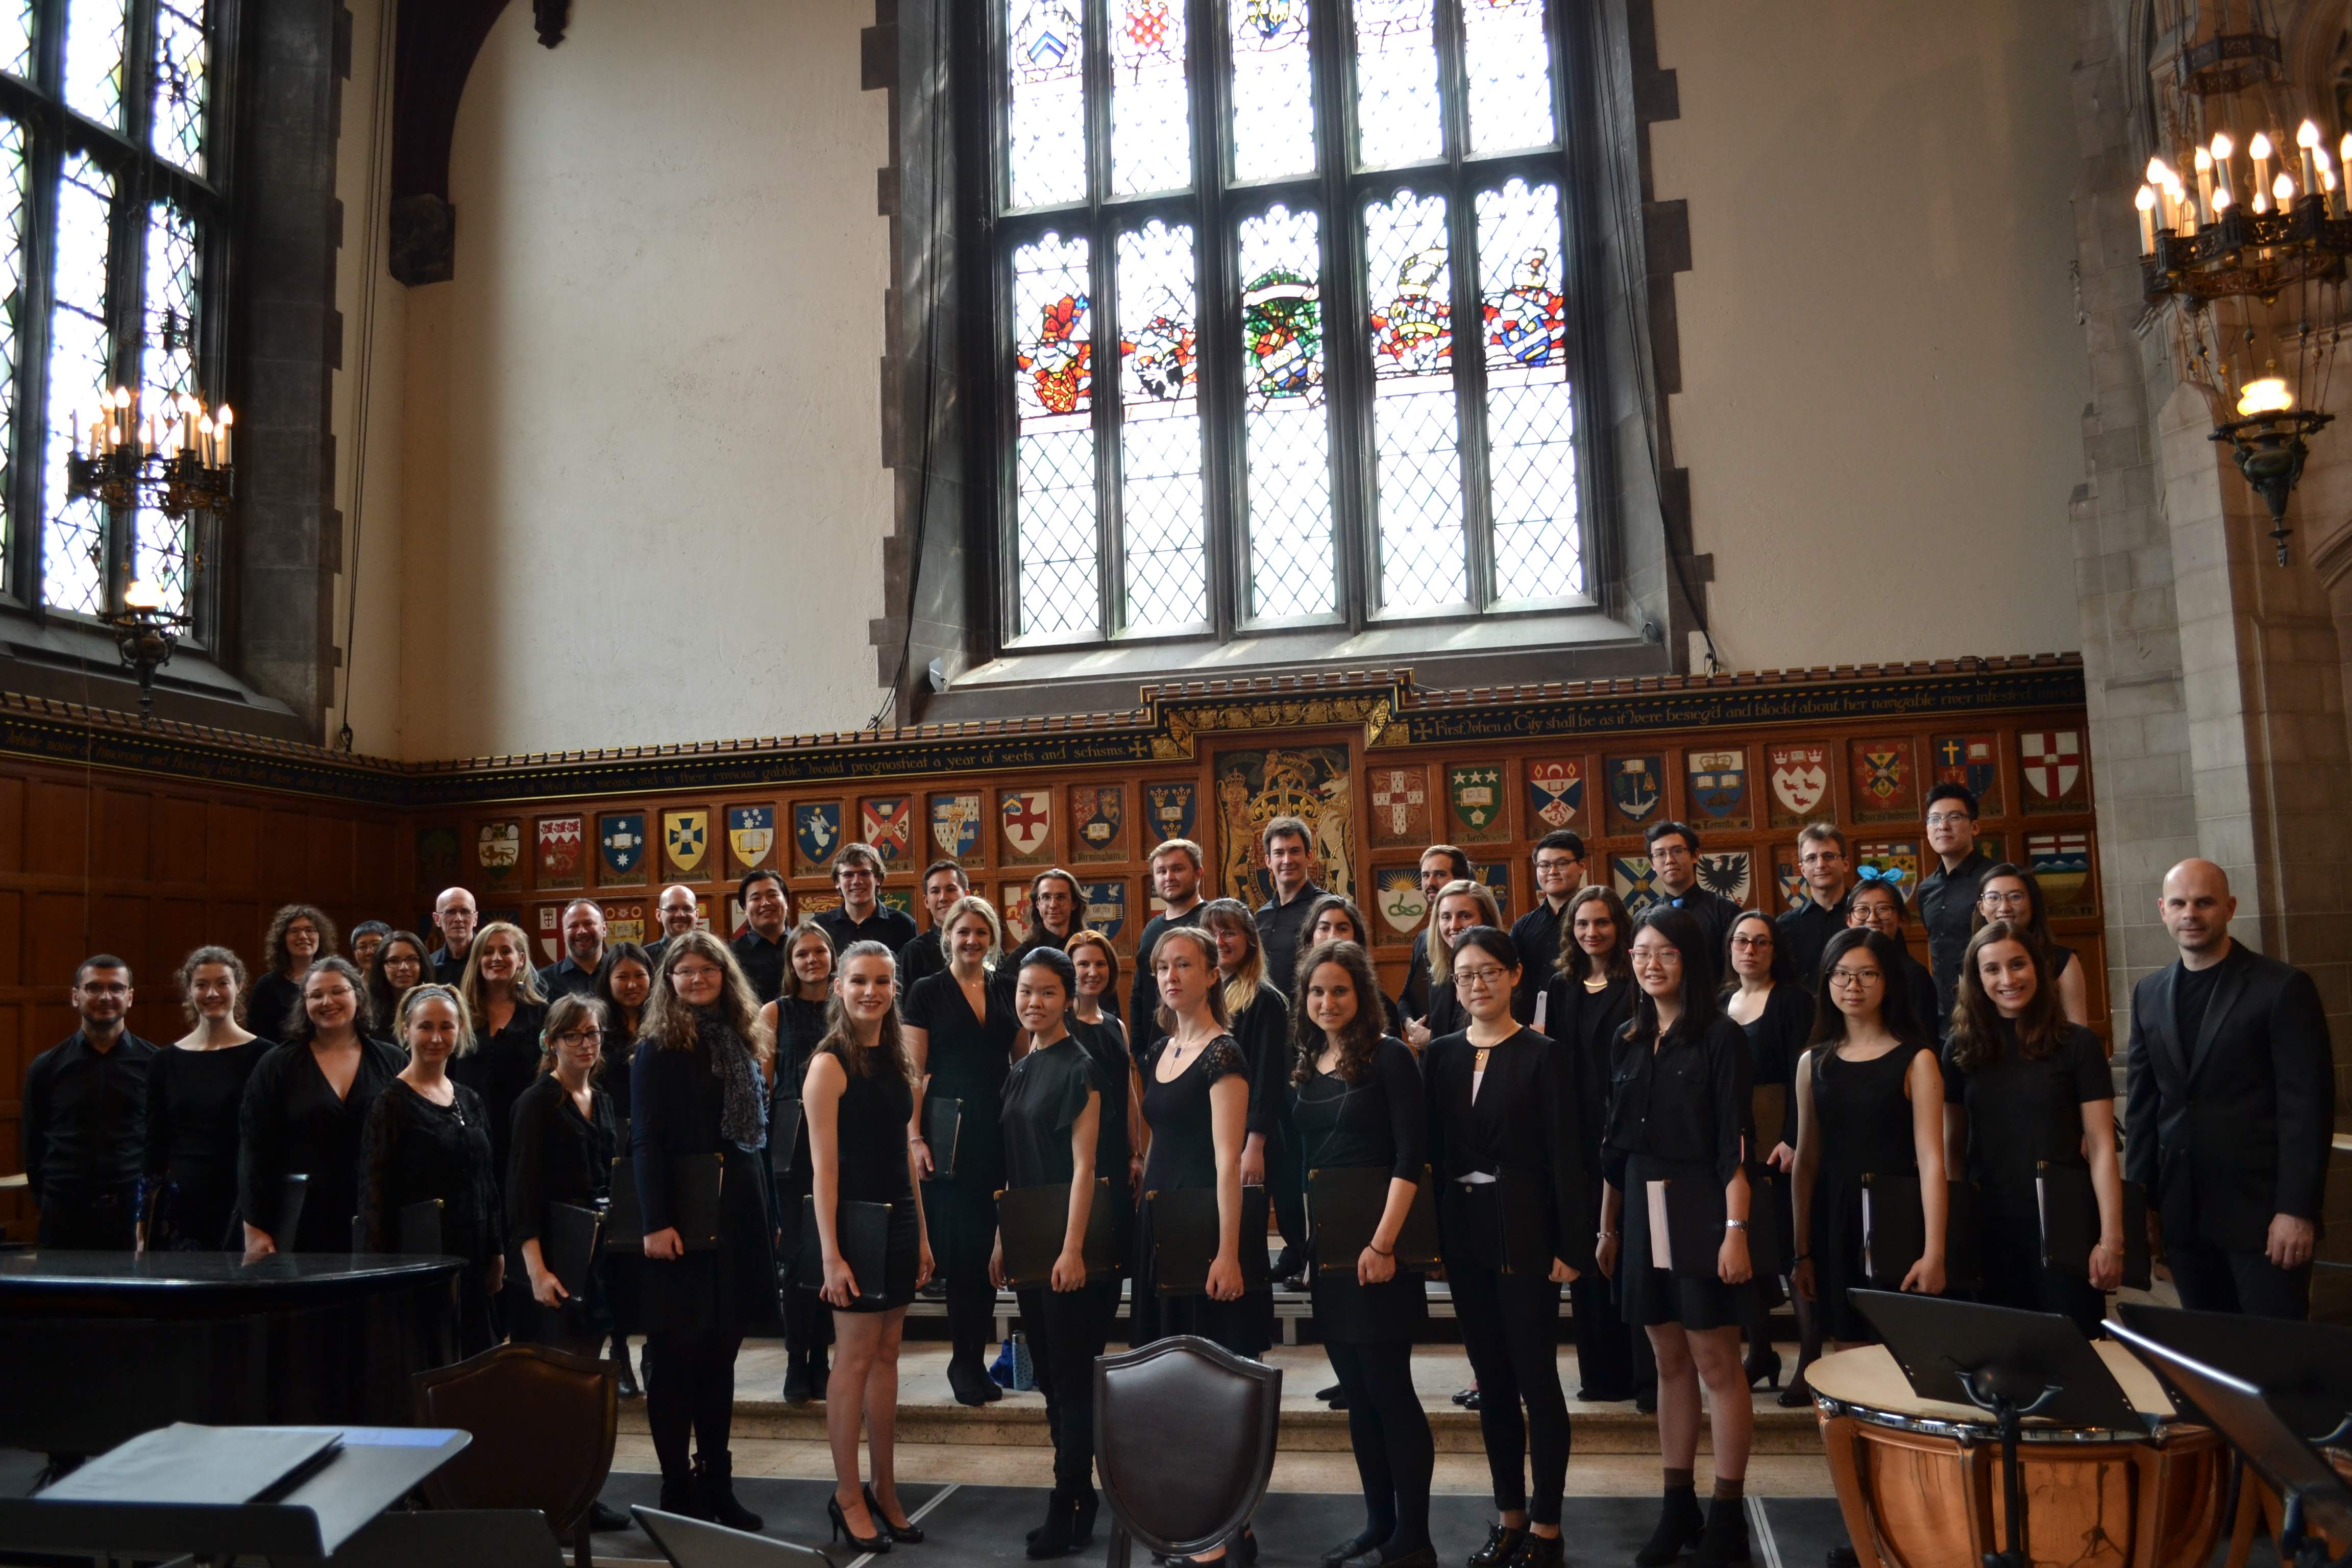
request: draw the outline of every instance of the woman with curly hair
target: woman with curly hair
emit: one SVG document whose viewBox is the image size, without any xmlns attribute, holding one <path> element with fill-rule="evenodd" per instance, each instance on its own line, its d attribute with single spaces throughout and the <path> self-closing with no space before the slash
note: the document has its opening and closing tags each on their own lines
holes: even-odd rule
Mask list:
<svg viewBox="0 0 2352 1568">
<path fill-rule="evenodd" d="M 361 1142 L 369 1110 L 405 1064 L 397 1049 L 367 1037 L 371 1017 L 362 977 L 346 959 L 318 959 L 304 977 L 301 1004 L 284 1043 L 263 1058 L 248 1079 L 239 1111 L 238 1207 L 245 1254 L 250 1259 L 279 1252 L 349 1252 L 357 1209 Z M 298 1220 L 286 1226 L 286 1176 L 306 1176 Z"/>
<path fill-rule="evenodd" d="M 239 1109 L 246 1086 L 257 1064 L 278 1042 L 257 1037 L 242 1026 L 247 975 L 243 962 L 226 947 L 205 946 L 191 952 L 178 971 L 179 987 L 192 1030 L 154 1059 L 148 1079 L 142 1232 L 145 1247 L 160 1250 L 214 1250 L 231 1247 L 231 1223 L 236 1205 Z"/>
<path fill-rule="evenodd" d="M 734 1392 L 734 1363 L 746 1331 L 775 1331 L 779 1317 L 766 1153 L 772 1038 L 760 1024 L 755 994 L 730 950 L 708 932 L 691 930 L 672 939 L 664 949 L 632 1067 L 631 1151 L 645 1230 L 639 1306 L 648 1332 L 647 1420 L 661 1468 L 661 1507 L 756 1531 L 761 1521 L 733 1496 L 729 1443 Z M 681 1160 L 716 1155 L 723 1162 L 718 1246 L 688 1251 L 679 1229 L 675 1174 Z M 689 1464 L 689 1432 L 698 1453 Z"/>
<path fill-rule="evenodd" d="M 1296 994 L 1304 977 L 1304 952 L 1323 942 L 1336 941 L 1352 942 L 1370 953 L 1373 943 L 1373 932 L 1360 908 L 1344 894 L 1325 893 L 1310 907 L 1306 924 L 1307 932 L 1298 971 L 1292 976 L 1293 1011 L 1297 1012 Z M 1404 1019 L 1395 1001 L 1382 993 L 1379 995 L 1387 1034 L 1403 1039 Z"/>
<path fill-rule="evenodd" d="M 300 999 L 302 976 L 316 960 L 337 952 L 337 931 L 333 922 L 317 907 L 295 902 L 276 910 L 266 931 L 262 973 L 252 985 L 245 1014 L 265 1037 L 282 1038 L 291 1026 L 293 1014 Z"/>
</svg>

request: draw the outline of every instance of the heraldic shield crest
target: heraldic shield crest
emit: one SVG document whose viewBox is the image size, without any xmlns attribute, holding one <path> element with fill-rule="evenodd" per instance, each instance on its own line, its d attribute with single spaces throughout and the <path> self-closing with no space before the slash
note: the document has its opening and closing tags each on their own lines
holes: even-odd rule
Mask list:
<svg viewBox="0 0 2352 1568">
<path fill-rule="evenodd" d="M 709 812 L 706 808 L 665 813 L 663 820 L 665 849 L 670 864 L 679 872 L 691 872 L 699 868 L 708 850 Z"/>
<path fill-rule="evenodd" d="M 828 863 L 841 843 L 841 807 L 833 803 L 813 804 L 795 805 L 793 815 L 795 842 L 802 858 L 809 865 L 821 868 Z"/>
<path fill-rule="evenodd" d="M 1123 817 L 1123 793 L 1118 785 L 1074 789 L 1071 797 L 1072 821 L 1083 843 L 1097 847 L 1108 847 L 1117 839 Z"/>
<path fill-rule="evenodd" d="M 1627 822 L 1641 823 L 1657 812 L 1663 801 L 1664 769 L 1662 757 L 1654 755 L 1612 759 L 1609 771 L 1610 801 L 1612 806 Z"/>
<path fill-rule="evenodd" d="M 1790 816 L 1801 818 L 1811 816 L 1826 799 L 1830 786 L 1827 749 L 1824 745 L 1776 745 L 1769 750 L 1770 785 L 1774 800 Z"/>
<path fill-rule="evenodd" d="M 1155 844 L 1177 838 L 1191 839 L 1193 835 L 1196 815 L 1196 786 L 1188 781 L 1148 784 L 1146 791 Z"/>
<path fill-rule="evenodd" d="M 932 838 L 941 855 L 961 860 L 971 857 L 978 847 L 982 810 L 981 797 L 976 795 L 957 795 L 933 797 L 930 807 Z"/>
<path fill-rule="evenodd" d="M 729 842 L 738 863 L 748 868 L 760 868 L 774 846 L 774 812 L 771 805 L 730 807 L 727 817 Z"/>
<path fill-rule="evenodd" d="M 1528 773 L 1530 808 L 1536 819 L 1553 830 L 1573 827 L 1582 816 L 1584 783 L 1580 763 L 1555 761 L 1531 763 Z"/>
<path fill-rule="evenodd" d="M 610 814 L 603 817 L 600 847 L 604 864 L 614 876 L 626 875 L 635 870 L 642 860 L 646 847 L 645 819 L 643 813 Z"/>
</svg>

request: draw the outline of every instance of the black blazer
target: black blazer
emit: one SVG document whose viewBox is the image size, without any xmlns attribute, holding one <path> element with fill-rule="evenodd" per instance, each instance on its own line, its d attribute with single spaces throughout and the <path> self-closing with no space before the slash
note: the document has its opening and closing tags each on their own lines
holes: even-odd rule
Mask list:
<svg viewBox="0 0 2352 1568">
<path fill-rule="evenodd" d="M 722 1084 L 705 1049 L 663 1049 L 649 1037 L 638 1043 L 631 1071 L 630 1149 L 645 1230 L 649 1234 L 676 1224 L 671 1176 L 674 1161 L 683 1157 L 721 1152 Z"/>
<path fill-rule="evenodd" d="M 2329 1032 L 2317 989 L 2308 974 L 2234 943 L 2195 1041 L 2182 1041 L 2176 1027 L 2175 987 L 2182 967 L 2178 959 L 2135 987 L 2127 1056 L 2126 1176 L 2147 1184 L 2168 1234 L 2231 1251 L 2261 1251 L 2274 1214 L 2318 1220 L 2331 1142 L 2334 1079 Z"/>
<path fill-rule="evenodd" d="M 1571 1058 L 1545 1036 L 1523 1029 L 1490 1058 L 1486 1080 L 1472 1098 L 1475 1052 L 1465 1032 L 1433 1039 L 1424 1056 L 1431 1163 L 1436 1181 L 1449 1184 L 1472 1172 L 1490 1172 L 1548 1195 L 1552 1255 L 1580 1272 L 1591 1268 L 1595 1226 Z"/>
</svg>

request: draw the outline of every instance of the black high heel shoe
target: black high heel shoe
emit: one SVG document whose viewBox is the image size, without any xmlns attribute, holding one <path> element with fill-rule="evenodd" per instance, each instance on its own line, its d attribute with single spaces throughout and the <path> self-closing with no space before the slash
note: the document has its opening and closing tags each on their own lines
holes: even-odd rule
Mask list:
<svg viewBox="0 0 2352 1568">
<path fill-rule="evenodd" d="M 861 1483 L 864 1499 L 870 1517 L 878 1530 L 896 1542 L 909 1544 L 920 1543 L 925 1540 L 926 1532 L 910 1520 L 904 1526 L 892 1522 L 881 1507 L 870 1483 Z"/>
<path fill-rule="evenodd" d="M 1742 1364 L 1742 1370 L 1752 1391 L 1759 1383 L 1765 1384 L 1769 1391 L 1780 1392 L 1782 1360 L 1776 1349 L 1765 1347 L 1759 1354 L 1752 1353 Z"/>
<path fill-rule="evenodd" d="M 887 1533 L 879 1533 L 870 1538 L 858 1536 L 847 1525 L 843 1508 L 837 1496 L 827 1499 L 827 1511 L 833 1532 L 829 1542 L 845 1538 L 855 1551 L 865 1553 L 884 1553 L 890 1550 L 892 1542 Z"/>
</svg>

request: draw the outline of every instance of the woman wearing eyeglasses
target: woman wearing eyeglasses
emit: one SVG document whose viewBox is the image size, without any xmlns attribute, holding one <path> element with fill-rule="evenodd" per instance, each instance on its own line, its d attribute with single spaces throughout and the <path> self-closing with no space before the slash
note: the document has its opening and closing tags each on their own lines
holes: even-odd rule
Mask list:
<svg viewBox="0 0 2352 1568">
<path fill-rule="evenodd" d="M 554 1273 L 541 1244 L 556 1205 L 598 1209 L 608 1198 L 619 1130 L 612 1100 L 598 1082 L 603 1073 L 603 1005 L 592 996 L 566 994 L 550 1003 L 544 1031 L 546 1048 L 540 1075 L 516 1101 L 507 1175 L 509 1320 L 516 1341 L 545 1343 L 592 1356 L 602 1342 L 606 1323 L 603 1293 L 593 1277 L 564 1279 Z"/>
<path fill-rule="evenodd" d="M 1877 931 L 1895 943 L 1901 957 L 1901 984 L 1914 1014 L 1932 1038 L 1939 1040 L 1948 1027 L 1948 1019 L 1940 1015 L 1932 972 L 1911 954 L 1905 936 L 1908 908 L 1898 885 L 1900 871 L 1885 877 L 1873 877 L 1874 868 L 1865 868 L 1848 901 L 1848 927 Z"/>
<path fill-rule="evenodd" d="M 2066 1021 L 2087 1027 L 2091 1023 L 2084 971 L 2074 950 L 2056 942 L 2050 929 L 2039 879 L 2015 864 L 2004 863 L 1994 866 L 1983 878 L 1973 916 L 1972 932 L 1995 921 L 2022 927 L 2046 949 L 2053 984 Z"/>
<path fill-rule="evenodd" d="M 1432 924 L 1435 936 L 1430 946 L 1430 979 L 1426 1012 L 1422 1018 L 1407 1026 L 1404 1040 L 1417 1048 L 1438 1036 L 1458 1032 L 1466 1026 L 1470 1016 L 1450 978 L 1451 952 L 1464 932 L 1476 925 L 1503 929 L 1500 909 L 1490 888 L 1467 879 L 1450 882 L 1439 894 Z"/>
<path fill-rule="evenodd" d="M 1778 1213 L 1761 1216 L 1780 1226 L 1783 1237 L 1794 1230 L 1786 1175 L 1794 1166 L 1793 1080 L 1796 1062 L 1813 1026 L 1814 998 L 1795 982 L 1779 951 L 1777 927 L 1770 917 L 1750 910 L 1733 919 L 1727 935 L 1727 977 L 1722 998 L 1725 1015 L 1744 1030 L 1750 1050 L 1754 1087 L 1780 1086 L 1784 1125 L 1769 1148 L 1758 1147 L 1759 1161 L 1781 1176 L 1773 1188 Z M 1778 1284 L 1760 1283 L 1748 1300 L 1749 1320 L 1743 1325 L 1750 1346 L 1743 1368 L 1751 1387 L 1762 1381 L 1778 1390 L 1781 1361 L 1769 1336 L 1767 1289 L 1778 1293 Z M 1811 1342 L 1809 1307 L 1800 1300 L 1797 1311 L 1802 1344 Z"/>
<path fill-rule="evenodd" d="M 1451 945 L 1449 977 L 1470 1018 L 1466 1029 L 1432 1039 L 1424 1058 L 1431 1165 L 1438 1184 L 1442 1253 L 1465 1345 L 1481 1394 L 1479 1415 L 1498 1521 L 1469 1568 L 1558 1568 L 1564 1559 L 1559 1525 L 1571 1428 L 1556 1363 L 1560 1290 L 1593 1264 L 1593 1233 L 1579 1122 L 1580 1108 L 1568 1053 L 1515 1020 L 1510 1008 L 1520 972 L 1519 956 L 1508 934 L 1493 926 L 1472 926 Z"/>
</svg>

